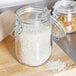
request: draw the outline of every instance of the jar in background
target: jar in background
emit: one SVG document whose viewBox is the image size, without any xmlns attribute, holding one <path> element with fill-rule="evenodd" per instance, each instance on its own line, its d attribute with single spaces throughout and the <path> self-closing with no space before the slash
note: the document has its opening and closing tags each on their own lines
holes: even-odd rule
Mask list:
<svg viewBox="0 0 76 76">
<path fill-rule="evenodd" d="M 76 30 L 76 1 L 60 1 L 56 2 L 56 4 L 54 5 L 54 9 L 53 14 L 63 26 L 66 32 L 68 33 L 75 32 Z"/>
<path fill-rule="evenodd" d="M 56 2 L 53 8 L 54 8 L 53 13 L 53 15 L 64 28 L 66 33 L 66 36 L 59 39 L 58 42 L 55 38 L 54 40 L 63 50 L 66 54 L 67 53 L 68 56 L 75 62 L 76 62 L 76 1 L 71 1 L 67 0 L 69 1 L 62 0 L 57 2 Z"/>
</svg>

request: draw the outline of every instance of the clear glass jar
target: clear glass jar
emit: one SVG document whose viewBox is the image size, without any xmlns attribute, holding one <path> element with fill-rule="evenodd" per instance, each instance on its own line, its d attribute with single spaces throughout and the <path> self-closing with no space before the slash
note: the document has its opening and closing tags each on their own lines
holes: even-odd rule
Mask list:
<svg viewBox="0 0 76 76">
<path fill-rule="evenodd" d="M 50 17 L 50 13 L 49 15 L 47 9 L 44 10 L 39 8 L 25 7 L 24 7 L 22 8 L 18 10 L 17 9 L 16 15 L 17 13 L 17 24 L 15 30 L 15 46 L 17 59 L 22 63 L 30 66 L 38 66 L 42 64 L 48 60 L 51 55 L 51 47 L 52 45 L 50 44 L 51 38 L 51 30 Z"/>
<path fill-rule="evenodd" d="M 54 7 L 53 16 L 57 18 L 59 22 L 63 25 L 64 28 L 67 33 L 75 32 L 76 30 L 76 1 L 67 1 L 63 0 L 65 1 L 62 0 L 61 1 L 57 1 L 54 6 L 53 9 Z"/>
<path fill-rule="evenodd" d="M 56 2 L 53 8 L 54 8 L 53 12 L 53 16 L 57 19 L 57 23 L 58 21 L 63 27 L 65 31 L 66 35 L 67 36 L 63 37 L 57 41 L 57 39 L 54 39 L 55 42 L 62 48 L 65 53 L 67 53 L 67 54 L 72 60 L 76 62 L 76 1 L 71 1 L 67 0 L 69 1 L 65 0 L 61 0 L 61 1 Z M 58 32 L 57 30 L 56 32 Z"/>
</svg>

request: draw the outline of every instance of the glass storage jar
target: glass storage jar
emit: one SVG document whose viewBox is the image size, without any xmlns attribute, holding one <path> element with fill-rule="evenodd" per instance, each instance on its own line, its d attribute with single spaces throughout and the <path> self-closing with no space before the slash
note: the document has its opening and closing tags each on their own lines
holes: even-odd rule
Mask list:
<svg viewBox="0 0 76 76">
<path fill-rule="evenodd" d="M 57 41 L 55 38 L 54 41 L 62 48 L 64 52 L 68 54 L 71 59 L 76 62 L 76 1 L 71 1 L 67 0 L 69 1 L 61 0 L 61 1 L 57 1 L 54 6 L 53 8 L 54 8 L 52 15 L 53 13 L 53 15 L 57 20 L 64 28 L 66 35 L 67 36 L 63 37 Z"/>
<path fill-rule="evenodd" d="M 51 26 L 50 21 L 49 17 L 50 19 L 50 13 L 49 15 L 46 11 L 48 10 L 46 9 L 44 10 L 39 8 L 25 7 L 22 8 L 18 10 L 17 9 L 16 15 L 17 13 L 17 24 L 15 30 L 15 34 L 16 38 L 15 36 L 15 41 L 16 55 L 18 59 L 21 63 L 26 64 L 30 66 L 38 66 L 42 64 L 48 60 L 48 59 L 51 55 L 51 46 L 50 42 L 51 38 L 50 40 L 51 36 Z"/>
<path fill-rule="evenodd" d="M 56 2 L 53 8 L 54 8 L 53 15 L 53 16 L 57 18 L 58 20 L 63 26 L 66 32 L 66 33 L 75 32 L 76 30 L 76 1 L 64 1 L 66 0 L 62 1 L 64 0 Z"/>
<path fill-rule="evenodd" d="M 55 19 L 50 15 L 50 11 L 46 8 L 31 7 L 29 6 L 27 7 L 23 7 L 17 10 L 16 13 L 17 17 L 16 22 L 16 26 L 14 30 L 12 31 L 15 31 L 15 46 L 16 56 L 20 63 L 21 63 L 31 66 L 37 66 L 41 65 L 47 61 L 50 57 L 51 55 L 52 39 L 52 25 L 56 26 L 59 30 L 61 32 L 57 32 L 59 33 L 55 35 L 55 38 L 59 39 L 58 38 L 65 35 L 64 30 L 57 22 L 56 19 Z"/>
</svg>

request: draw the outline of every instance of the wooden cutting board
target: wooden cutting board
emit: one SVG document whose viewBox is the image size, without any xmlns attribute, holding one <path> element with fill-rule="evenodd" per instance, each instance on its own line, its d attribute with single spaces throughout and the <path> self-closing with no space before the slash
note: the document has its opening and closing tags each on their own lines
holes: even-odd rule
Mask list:
<svg viewBox="0 0 76 76">
<path fill-rule="evenodd" d="M 70 69 L 76 68 L 76 65 L 64 52 L 54 43 L 52 47 L 53 48 L 52 51 L 52 55 L 49 60 L 56 60 L 60 59 L 61 61 L 66 63 L 66 66 L 64 70 L 62 71 L 54 71 L 53 69 L 53 71 L 49 69 L 48 68 L 46 64 L 46 63 L 38 67 L 31 67 L 24 65 L 20 64 L 16 59 L 15 54 L 15 49 L 14 45 L 15 47 L 15 42 L 13 38 L 9 36 L 4 40 L 5 41 L 0 42 L 0 76 L 52 76 L 54 74 L 58 74 L 56 73 L 62 72 L 68 70 L 72 70 Z"/>
</svg>

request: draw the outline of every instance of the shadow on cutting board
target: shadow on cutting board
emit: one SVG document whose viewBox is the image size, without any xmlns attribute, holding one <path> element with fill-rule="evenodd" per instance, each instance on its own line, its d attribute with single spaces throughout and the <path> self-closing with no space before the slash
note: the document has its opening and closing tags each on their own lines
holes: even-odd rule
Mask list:
<svg viewBox="0 0 76 76">
<path fill-rule="evenodd" d="M 10 36 L 9 36 L 4 40 L 3 41 L 4 45 L 7 47 L 8 51 L 12 56 L 14 58 L 17 60 L 15 53 L 15 39 Z"/>
</svg>

